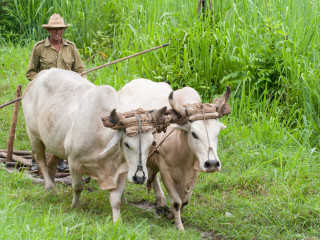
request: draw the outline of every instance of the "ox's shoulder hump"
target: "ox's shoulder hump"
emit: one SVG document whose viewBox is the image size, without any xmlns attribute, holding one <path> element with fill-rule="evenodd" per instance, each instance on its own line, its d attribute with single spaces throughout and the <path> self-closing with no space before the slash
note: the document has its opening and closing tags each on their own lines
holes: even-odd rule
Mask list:
<svg viewBox="0 0 320 240">
<path fill-rule="evenodd" d="M 98 85 L 91 89 L 91 90 L 88 94 L 92 95 L 92 97 L 100 101 L 117 101 L 118 97 L 118 94 L 116 90 L 112 87 L 108 85 Z"/>
<path fill-rule="evenodd" d="M 116 90 L 112 87 L 107 85 L 98 85 L 100 86 L 95 86 L 91 88 L 86 92 L 85 96 L 82 100 L 85 106 L 86 105 L 90 104 L 93 106 L 97 107 L 106 111 L 110 111 L 118 106 L 118 94 Z"/>
<path fill-rule="evenodd" d="M 195 103 L 201 103 L 201 98 L 197 91 L 194 89 L 190 87 L 184 87 L 184 88 L 174 91 L 174 97 L 180 104 Z"/>
<path fill-rule="evenodd" d="M 112 86 L 106 85 L 98 85 L 96 89 L 97 89 L 97 92 L 112 94 L 116 94 L 117 96 L 117 92 Z"/>
<path fill-rule="evenodd" d="M 123 91 L 127 91 L 127 89 L 140 91 L 138 90 L 140 89 L 144 89 L 146 88 L 151 90 L 152 89 L 157 89 L 157 91 L 166 92 L 170 92 L 171 90 L 171 89 L 170 85 L 164 82 L 155 82 L 151 80 L 142 78 L 138 78 L 140 79 L 135 79 L 126 84 L 120 91 L 123 89 Z"/>
</svg>

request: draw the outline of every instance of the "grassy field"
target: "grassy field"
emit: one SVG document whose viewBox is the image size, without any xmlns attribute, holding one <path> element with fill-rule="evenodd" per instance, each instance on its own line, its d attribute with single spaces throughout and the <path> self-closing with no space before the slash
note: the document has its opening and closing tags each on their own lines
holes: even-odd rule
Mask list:
<svg viewBox="0 0 320 240">
<path fill-rule="evenodd" d="M 303 127 L 298 124 L 301 113 L 291 112 L 284 108 L 269 109 L 268 113 L 274 111 L 274 115 L 269 117 L 262 103 L 258 113 L 246 111 L 249 95 L 241 100 L 231 99 L 232 114 L 222 121 L 228 126 L 220 135 L 219 154 L 224 169 L 220 172 L 213 174 L 201 174 L 190 202 L 182 214 L 186 228 L 184 233 L 178 232 L 172 223 L 163 217 L 159 218 L 152 211 L 134 206 L 146 200 L 150 205 L 154 200 L 153 192 L 148 193 L 144 187 L 128 184 L 122 209 L 122 216 L 120 224 L 112 225 L 111 210 L 108 200 L 108 192 L 101 191 L 94 182 L 89 184 L 82 197 L 82 209 L 74 211 L 70 208 L 72 195 L 71 187 L 59 185 L 57 195 L 51 195 L 44 193 L 43 186 L 34 184 L 22 174 L 7 174 L 5 170 L 0 170 L 1 182 L 1 232 L 4 239 L 12 237 L 16 239 L 80 239 L 199 239 L 213 236 L 219 239 L 315 239 L 319 237 L 320 225 L 319 219 L 320 209 L 319 181 L 320 169 L 318 149 L 302 145 Z M 4 69 L 1 75 L 6 77 L 1 85 L 1 103 L 13 99 L 16 85 L 21 83 L 24 89 L 28 81 L 23 77 L 32 45 L 27 47 L 11 46 L 2 48 Z M 13 107 L 10 106 L 0 110 L 1 137 L 0 148 L 6 148 Z M 30 150 L 30 145 L 26 134 L 22 111 L 20 111 L 16 136 L 15 149 Z M 297 118 L 296 128 L 290 128 L 282 118 L 283 113 L 289 118 Z M 113 78 L 110 74 L 110 85 Z"/>
<path fill-rule="evenodd" d="M 219 134 L 219 157 L 222 163 L 222 171 L 214 174 L 200 174 L 190 202 L 182 214 L 186 232 L 177 231 L 172 222 L 148 209 L 154 201 L 153 190 L 149 194 L 145 187 L 128 183 L 121 208 L 122 215 L 119 224 L 112 223 L 108 192 L 100 190 L 94 180 L 87 185 L 81 199 L 81 210 L 71 210 L 72 190 L 70 186 L 58 185 L 56 194 L 47 194 L 41 185 L 35 184 L 22 173 L 8 174 L 4 168 L 0 168 L 0 239 L 320 239 L 320 120 L 320 90 L 319 3 L 315 1 L 237 1 L 228 0 L 221 2 L 213 1 L 213 17 L 197 16 L 197 1 L 137 1 L 37 1 L 8 1 L 16 4 L 16 15 L 30 20 L 12 18 L 11 21 L 18 21 L 23 30 L 16 40 L 0 34 L 0 105 L 14 98 L 16 86 L 21 83 L 23 90 L 29 82 L 24 76 L 33 44 L 46 34 L 38 28 L 54 12 L 59 12 L 72 26 L 66 32 L 66 37 L 76 43 L 84 60 L 86 69 L 168 42 L 170 46 L 88 74 L 88 79 L 97 85 L 108 84 L 118 90 L 126 83 L 135 78 L 142 77 L 158 81 L 168 81 L 175 89 L 184 86 L 193 86 L 205 101 L 221 94 L 226 84 L 232 86 L 231 114 L 221 120 L 228 127 Z M 0 109 L 0 149 L 7 148 L 13 106 Z M 26 133 L 23 114 L 20 109 L 14 149 L 30 150 L 30 144 Z M 72 17 L 68 9 L 74 10 Z M 89 19 L 89 25 L 82 20 Z"/>
</svg>

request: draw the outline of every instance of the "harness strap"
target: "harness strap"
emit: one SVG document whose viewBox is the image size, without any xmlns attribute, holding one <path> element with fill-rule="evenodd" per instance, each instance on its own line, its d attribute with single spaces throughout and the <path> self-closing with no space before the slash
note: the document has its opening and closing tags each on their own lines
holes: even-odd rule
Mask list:
<svg viewBox="0 0 320 240">
<path fill-rule="evenodd" d="M 137 116 L 138 121 L 139 137 L 139 162 L 138 169 L 140 166 L 142 171 L 142 159 L 141 144 L 141 126 L 140 119 L 138 114 L 135 114 L 136 118 Z"/>
<path fill-rule="evenodd" d="M 203 107 L 203 118 L 205 126 L 207 138 L 208 140 L 208 147 L 209 145 L 208 150 L 208 159 L 209 161 L 210 152 L 211 150 L 213 154 L 216 159 L 217 159 L 212 147 L 211 148 L 210 143 L 209 136 L 207 126 L 207 119 L 205 118 L 204 109 Z"/>
<path fill-rule="evenodd" d="M 133 179 L 139 183 L 139 184 L 143 183 L 145 180 L 145 172 L 143 171 L 142 160 L 141 143 L 141 128 L 140 119 L 138 114 L 135 114 L 135 116 L 136 116 L 138 120 L 139 134 L 139 162 L 137 168 L 137 169 L 134 176 L 133 175 Z M 137 174 L 140 170 L 143 174 L 143 176 L 141 177 L 137 177 Z M 141 181 L 142 178 L 142 182 Z"/>
<path fill-rule="evenodd" d="M 157 150 L 160 146 L 169 136 L 170 134 L 171 136 L 171 134 L 175 129 L 174 127 L 160 142 L 153 150 L 149 155 L 148 158 L 155 154 L 156 153 L 158 153 L 158 150 Z"/>
</svg>

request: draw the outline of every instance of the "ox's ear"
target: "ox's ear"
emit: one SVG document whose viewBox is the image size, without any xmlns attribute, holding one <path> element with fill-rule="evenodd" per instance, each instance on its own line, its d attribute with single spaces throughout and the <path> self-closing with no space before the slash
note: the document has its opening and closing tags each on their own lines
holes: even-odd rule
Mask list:
<svg viewBox="0 0 320 240">
<path fill-rule="evenodd" d="M 106 147 L 100 154 L 104 154 L 105 153 L 114 146 L 119 143 L 122 138 L 122 137 L 124 133 L 124 131 L 122 130 L 118 130 L 116 134 L 110 141 Z"/>
<path fill-rule="evenodd" d="M 191 122 L 188 121 L 182 125 L 172 124 L 170 125 L 173 127 L 178 130 L 187 131 L 185 132 L 190 132 L 191 126 Z"/>
</svg>

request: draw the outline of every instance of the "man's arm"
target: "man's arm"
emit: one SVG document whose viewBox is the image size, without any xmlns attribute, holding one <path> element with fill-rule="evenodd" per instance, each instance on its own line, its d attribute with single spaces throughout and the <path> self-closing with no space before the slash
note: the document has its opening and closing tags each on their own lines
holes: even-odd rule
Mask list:
<svg viewBox="0 0 320 240">
<path fill-rule="evenodd" d="M 26 73 L 26 77 L 31 81 L 32 80 L 36 77 L 39 72 L 40 58 L 40 56 L 36 49 L 36 47 L 34 47 L 31 55 L 29 61 L 28 69 Z"/>
<path fill-rule="evenodd" d="M 85 71 L 85 69 L 79 53 L 76 47 L 74 45 L 74 64 L 72 70 L 72 71 L 76 72 L 80 74 Z M 81 76 L 86 78 L 86 75 Z"/>
</svg>

